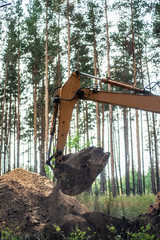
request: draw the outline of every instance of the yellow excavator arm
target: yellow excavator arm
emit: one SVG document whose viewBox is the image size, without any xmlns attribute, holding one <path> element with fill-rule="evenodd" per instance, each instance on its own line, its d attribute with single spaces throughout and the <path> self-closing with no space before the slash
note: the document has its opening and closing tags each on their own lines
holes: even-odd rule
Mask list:
<svg viewBox="0 0 160 240">
<path fill-rule="evenodd" d="M 118 86 L 135 92 L 130 94 L 123 93 L 119 93 L 103 91 L 98 91 L 97 89 L 93 89 L 81 87 L 80 82 L 80 76 L 83 75 L 87 77 L 91 77 L 96 78 L 96 77 L 85 74 L 84 73 L 74 72 L 68 80 L 59 90 L 57 95 L 54 100 L 54 111 L 52 120 L 52 124 L 50 132 L 52 137 L 55 131 L 56 119 L 58 116 L 58 130 L 57 128 L 58 133 L 56 150 L 55 154 L 50 157 L 47 161 L 47 164 L 51 165 L 51 159 L 55 158 L 55 167 L 54 172 L 57 179 L 59 180 L 60 176 L 59 170 L 63 164 L 64 160 L 63 156 L 63 152 L 66 141 L 67 136 L 70 126 L 71 116 L 76 103 L 80 99 L 109 104 L 138 109 L 160 113 L 160 97 L 155 95 L 151 94 L 143 89 L 140 89 L 128 84 L 126 84 L 109 79 L 105 78 L 100 79 L 102 82 Z M 67 167 L 66 168 L 69 174 L 73 171 Z M 64 189 L 64 193 L 68 194 Z M 76 195 L 71 193 L 68 195 Z M 98 170 L 97 174 L 100 172 Z M 49 152 L 50 155 L 50 149 Z M 64 180 L 64 174 L 63 177 Z"/>
</svg>

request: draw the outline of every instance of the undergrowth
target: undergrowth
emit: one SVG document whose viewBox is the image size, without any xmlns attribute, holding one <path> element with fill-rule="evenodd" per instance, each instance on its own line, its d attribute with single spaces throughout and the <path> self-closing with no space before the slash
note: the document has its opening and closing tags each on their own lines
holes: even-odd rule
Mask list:
<svg viewBox="0 0 160 240">
<path fill-rule="evenodd" d="M 160 238 L 156 236 L 160 235 L 157 233 L 159 232 L 157 228 L 156 230 L 156 226 L 152 227 L 149 222 L 146 226 L 140 226 L 138 230 L 134 232 L 135 231 L 126 231 L 124 232 L 122 228 L 122 230 L 119 234 L 117 230 L 114 226 L 107 226 L 108 233 L 107 235 L 107 239 L 122 240 L 160 240 Z"/>
<path fill-rule="evenodd" d="M 100 196 L 102 195 L 95 196 L 97 195 L 89 195 L 88 193 L 84 192 L 76 197 L 81 203 L 87 206 L 89 210 L 94 211 L 100 211 L 108 214 L 113 217 L 119 218 L 132 219 L 142 214 L 147 212 L 150 205 L 150 204 L 154 203 L 156 198 L 154 194 L 138 195 L 132 196 L 134 195 L 132 195 L 128 197 L 125 195 L 118 196 L 114 198 L 110 195 L 110 196 L 106 195 Z"/>
<path fill-rule="evenodd" d="M 142 226 L 134 232 L 135 231 L 124 231 L 122 228 L 121 232 L 118 232 L 116 228 L 112 225 L 106 226 L 107 233 L 105 239 L 112 240 L 160 240 L 158 236 L 158 228 L 156 231 L 156 226 L 155 225 L 153 229 L 150 224 L 145 225 L 147 226 Z M 25 234 L 25 235 L 20 232 L 18 227 L 15 230 L 15 232 L 9 228 L 4 228 L 6 229 L 1 229 L 0 236 L 0 240 L 48 240 L 52 238 L 45 237 L 41 234 L 39 233 L 29 234 Z M 88 233 L 85 231 L 80 230 L 77 226 L 76 229 L 71 232 L 68 237 L 64 236 L 63 234 L 59 235 L 61 237 L 53 237 L 53 239 L 70 240 L 90 240 L 95 239 L 102 240 L 102 238 L 95 232 L 90 232 L 91 229 L 87 229 L 90 231 Z M 56 230 L 58 234 L 61 230 L 59 227 L 54 224 L 53 226 L 54 230 Z"/>
</svg>

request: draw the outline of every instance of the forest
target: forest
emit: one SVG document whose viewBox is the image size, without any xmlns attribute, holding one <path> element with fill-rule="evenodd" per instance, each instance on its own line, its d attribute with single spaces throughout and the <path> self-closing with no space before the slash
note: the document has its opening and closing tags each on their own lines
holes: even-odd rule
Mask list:
<svg viewBox="0 0 160 240">
<path fill-rule="evenodd" d="M 63 85 L 76 70 L 99 77 L 107 77 L 145 89 L 156 95 L 160 93 L 159 89 L 160 63 L 159 52 L 160 42 L 160 9 L 159 2 L 155 0 L 140 1 L 136 0 L 96 0 L 79 1 L 67 0 L 47 1 L 39 0 L 30 0 L 24 1 L 16 0 L 11 2 L 1 1 L 0 12 L 0 22 L 1 30 L 0 41 L 1 45 L 0 62 L 0 142 L 0 176 L 12 170 L 20 167 L 53 178 L 53 173 L 46 164 L 49 138 L 49 131 L 53 108 L 52 93 L 54 88 Z M 103 147 L 105 151 L 111 153 L 109 162 L 94 184 L 100 194 L 112 193 L 114 197 L 123 194 L 130 195 L 150 193 L 155 194 L 160 191 L 159 166 L 159 144 L 160 140 L 159 133 L 160 117 L 157 113 L 98 103 L 79 101 L 74 110 L 65 148 L 65 153 L 76 152 L 85 147 L 94 145 Z M 82 77 L 81 86 L 97 88 L 115 92 L 124 92 L 124 89 L 101 83 L 93 79 Z M 52 149 L 55 149 L 57 136 L 55 136 Z"/>
</svg>

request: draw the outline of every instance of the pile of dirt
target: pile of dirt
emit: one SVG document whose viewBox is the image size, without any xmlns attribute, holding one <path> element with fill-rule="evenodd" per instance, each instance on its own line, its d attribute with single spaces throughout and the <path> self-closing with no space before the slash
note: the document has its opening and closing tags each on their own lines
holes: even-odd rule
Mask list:
<svg viewBox="0 0 160 240">
<path fill-rule="evenodd" d="M 65 239 L 77 226 L 80 230 L 88 232 L 91 237 L 90 239 L 107 239 L 108 230 L 105 226 L 114 225 L 117 231 L 122 231 L 122 229 L 135 227 L 135 225 L 139 224 L 138 220 L 133 221 L 129 221 L 122 219 L 116 219 L 99 212 L 90 212 L 85 206 L 81 204 L 73 197 L 65 195 L 47 178 L 35 173 L 32 173 L 23 169 L 17 169 L 0 177 L 0 226 L 3 230 L 7 227 L 11 228 L 15 228 L 18 226 L 23 234 L 41 233 L 49 239 Z M 59 226 L 61 230 L 59 232 L 56 226 Z"/>
</svg>

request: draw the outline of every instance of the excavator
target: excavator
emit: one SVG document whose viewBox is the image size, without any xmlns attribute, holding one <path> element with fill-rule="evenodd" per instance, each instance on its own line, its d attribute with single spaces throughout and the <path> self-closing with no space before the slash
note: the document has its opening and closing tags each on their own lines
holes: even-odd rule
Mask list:
<svg viewBox="0 0 160 240">
<path fill-rule="evenodd" d="M 63 86 L 55 89 L 53 95 L 58 92 L 53 99 L 53 103 L 54 107 L 50 131 L 50 140 L 48 152 L 48 159 L 45 163 L 50 166 L 54 172 L 54 175 L 57 180 L 58 187 L 64 194 L 73 196 L 81 193 L 89 188 L 100 173 L 105 167 L 109 159 L 110 153 L 104 153 L 102 148 L 89 147 L 80 151 L 79 153 L 63 155 L 64 148 L 66 143 L 67 135 L 69 131 L 72 114 L 75 105 L 80 99 L 90 101 L 121 106 L 131 108 L 160 113 L 160 97 L 153 94 L 148 90 L 139 88 L 135 86 L 117 81 L 110 78 L 101 78 L 77 71 L 75 71 Z M 103 83 L 112 85 L 126 90 L 130 93 L 120 92 L 115 92 L 99 90 L 97 88 L 81 87 L 80 81 L 81 77 L 92 78 L 99 80 Z M 57 132 L 56 149 L 55 153 L 50 156 L 51 152 L 51 145 L 53 136 Z M 57 121 L 59 123 L 56 131 L 56 129 Z"/>
</svg>

